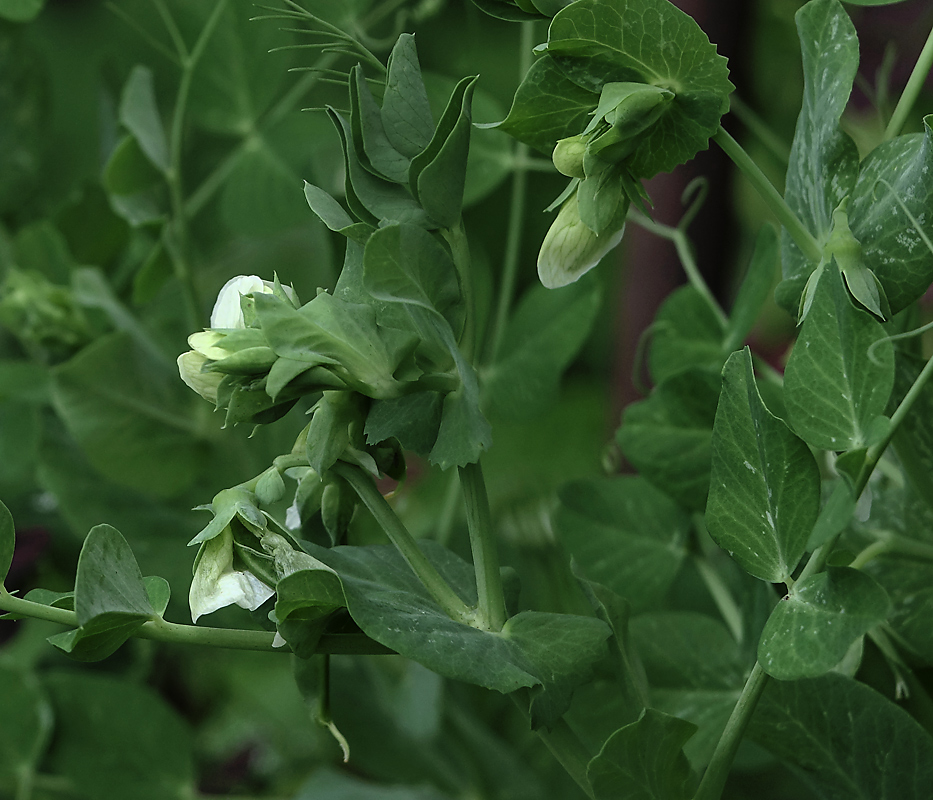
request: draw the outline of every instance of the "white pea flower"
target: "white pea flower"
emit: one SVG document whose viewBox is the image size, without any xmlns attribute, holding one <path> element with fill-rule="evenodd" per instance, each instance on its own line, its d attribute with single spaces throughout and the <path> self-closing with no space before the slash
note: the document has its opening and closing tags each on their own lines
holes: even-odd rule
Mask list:
<svg viewBox="0 0 933 800">
<path fill-rule="evenodd" d="M 188 351 L 180 355 L 176 361 L 182 381 L 203 398 L 216 404 L 219 385 L 224 376 L 217 372 L 202 372 L 202 367 L 208 360 L 203 354 L 193 351 Z"/>
<path fill-rule="evenodd" d="M 194 624 L 202 616 L 232 604 L 253 611 L 274 595 L 274 590 L 250 573 L 235 570 L 233 564 L 233 535 L 229 525 L 217 536 L 203 543 L 189 592 L 189 604 Z"/>
<path fill-rule="evenodd" d="M 275 283 L 271 281 L 265 281 L 255 275 L 234 277 L 225 284 L 219 293 L 211 314 L 210 327 L 214 329 L 229 329 L 242 328 L 246 326 L 240 300 L 241 296 L 253 293 L 273 293 L 275 289 Z M 288 286 L 281 287 L 290 300 L 297 305 L 297 298 L 293 290 Z"/>
</svg>

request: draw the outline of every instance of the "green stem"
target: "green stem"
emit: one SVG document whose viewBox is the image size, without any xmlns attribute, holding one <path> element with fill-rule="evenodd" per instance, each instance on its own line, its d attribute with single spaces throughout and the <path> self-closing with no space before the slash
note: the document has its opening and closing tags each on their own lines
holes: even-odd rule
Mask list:
<svg viewBox="0 0 933 800">
<path fill-rule="evenodd" d="M 460 598 L 420 550 L 416 541 L 402 523 L 376 486 L 372 478 L 359 467 L 338 461 L 332 469 L 348 482 L 374 517 L 379 525 L 439 606 L 454 620 L 468 624 L 475 622 L 475 613 Z"/>
<path fill-rule="evenodd" d="M 467 236 L 461 219 L 455 227 L 442 229 L 441 234 L 447 242 L 450 248 L 452 257 L 458 273 L 465 310 L 465 321 L 462 335 L 459 344 L 464 357 L 472 363 L 477 341 L 476 318 L 476 307 L 472 271 L 472 265 Z"/>
<path fill-rule="evenodd" d="M 458 468 L 463 493 L 478 595 L 478 609 L 481 617 L 491 631 L 500 631 L 505 623 L 507 616 L 496 545 L 493 533 L 490 510 L 486 488 L 479 462 Z"/>
<path fill-rule="evenodd" d="M 719 800 L 725 785 L 733 761 L 741 740 L 769 678 L 758 662 L 756 662 L 728 721 L 693 800 Z"/>
<path fill-rule="evenodd" d="M 720 127 L 713 138 L 747 178 L 796 243 L 808 260 L 818 263 L 822 257 L 822 249 L 817 241 L 794 213 L 781 195 L 760 169 L 733 137 Z"/>
<path fill-rule="evenodd" d="M 689 240 L 682 227 L 674 228 L 654 221 L 634 209 L 630 209 L 627 217 L 646 230 L 670 241 L 674 244 L 680 261 L 689 282 L 705 301 L 722 325 L 726 326 L 728 322 L 727 316 L 710 290 L 697 266 Z"/>
<path fill-rule="evenodd" d="M 508 228 L 506 239 L 502 271 L 502 281 L 500 287 L 490 346 L 488 352 L 490 361 L 494 361 L 498 353 L 504 330 L 514 298 L 524 226 L 529 162 L 529 147 L 522 143 L 515 143 L 514 160 Z M 530 69 L 532 60 L 534 23 L 524 21 L 521 25 L 520 46 L 520 81 Z M 548 165 L 553 171 L 553 165 L 548 161 Z"/>
<path fill-rule="evenodd" d="M 898 135 L 903 127 L 909 114 L 921 91 L 925 81 L 933 66 L 933 30 L 931 30 L 900 98 L 897 104 L 884 134 L 884 139 L 889 140 Z"/>
<path fill-rule="evenodd" d="M 542 727 L 535 732 L 565 770 L 591 800 L 595 800 L 595 795 L 587 777 L 587 767 L 592 757 L 584 745 L 562 717 L 549 732 Z M 515 692 L 509 696 L 525 717 L 529 717 L 528 712 Z"/>
<path fill-rule="evenodd" d="M 790 162 L 790 147 L 768 127 L 766 123 L 746 104 L 734 93 L 730 98 L 730 110 L 753 135 L 785 166 Z"/>
<path fill-rule="evenodd" d="M 889 428 L 884 438 L 876 444 L 867 449 L 864 462 L 859 472 L 855 485 L 855 499 L 860 497 L 871 475 L 898 428 L 902 423 L 927 383 L 933 374 L 933 356 L 926 364 L 892 415 Z M 815 551 L 805 566 L 797 580 L 798 583 L 823 569 L 842 532 L 841 531 Z"/>
</svg>

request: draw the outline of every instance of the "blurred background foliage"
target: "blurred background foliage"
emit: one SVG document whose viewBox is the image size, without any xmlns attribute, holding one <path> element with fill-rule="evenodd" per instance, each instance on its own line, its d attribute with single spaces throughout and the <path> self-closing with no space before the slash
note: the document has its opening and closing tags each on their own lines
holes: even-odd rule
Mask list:
<svg viewBox="0 0 933 800">
<path fill-rule="evenodd" d="M 308 406 L 297 406 L 281 423 L 256 430 L 223 430 L 208 405 L 182 385 L 174 363 L 189 333 L 206 326 L 214 296 L 229 277 L 247 273 L 292 284 L 305 302 L 337 279 L 344 245 L 313 216 L 302 197 L 302 179 L 340 196 L 343 177 L 339 142 L 325 114 L 301 109 L 347 105 L 343 74 L 354 58 L 295 46 L 317 41 L 274 20 L 249 20 L 266 12 L 245 0 L 0 0 L 0 494 L 17 522 L 17 551 L 7 587 L 70 590 L 80 543 L 91 526 L 108 521 L 129 539 L 144 573 L 165 576 L 175 591 L 167 617 L 186 621 L 192 552 L 183 546 L 204 523 L 190 508 L 257 472 L 292 444 Z M 396 657 L 334 657 L 332 714 L 351 744 L 352 760 L 343 767 L 335 742 L 312 722 L 318 683 L 314 665 L 282 655 L 200 651 L 134 640 L 101 665 L 76 665 L 44 641 L 56 627 L 34 620 L 0 624 L 0 728 L 28 732 L 15 744 L 0 730 L 0 797 L 13 797 L 9 763 L 36 770 L 30 797 L 159 798 L 211 795 L 310 799 L 571 798 L 579 793 L 503 697 L 445 681 Z M 520 417 L 491 410 L 496 442 L 484 463 L 506 562 L 520 573 L 523 608 L 574 611 L 581 602 L 548 519 L 557 487 L 570 480 L 624 468 L 611 441 L 622 407 L 638 396 L 637 344 L 661 300 L 683 279 L 672 246 L 632 227 L 624 244 L 591 279 L 602 282 L 603 304 L 589 341 L 557 394 Z M 301 5 L 385 57 L 400 31 L 414 31 L 432 99 L 440 106 L 457 78 L 479 74 L 473 119 L 482 123 L 504 118 L 523 67 L 522 27 L 492 19 L 464 0 L 303 0 Z M 695 17 L 729 58 L 742 104 L 726 122 L 779 187 L 800 100 L 800 65 L 793 15 L 799 0 L 677 2 Z M 519 296 L 535 283 L 534 258 L 551 218 L 541 212 L 564 182 L 538 154 L 525 154 L 498 131 L 476 130 L 473 143 L 464 218 L 489 308 L 509 221 L 512 170 L 518 159 L 530 159 Z M 700 266 L 720 298 L 728 303 L 767 211 L 740 180 L 733 181 L 720 154 L 710 150 L 695 162 L 649 183 L 658 220 L 673 225 L 684 211 L 679 196 L 693 177 L 708 176 L 713 190 L 693 228 Z M 852 10 L 862 38 L 863 72 L 846 124 L 862 148 L 869 149 L 879 138 L 878 109 L 887 114 L 933 20 L 926 0 L 913 0 L 891 8 Z M 415 532 L 467 549 L 452 478 L 416 461 L 395 507 Z M 769 758 L 749 744 L 742 752 L 729 797 L 811 796 L 788 776 L 766 785 Z M 779 362 L 793 323 L 774 306 L 753 334 L 758 350 Z M 689 564 L 667 602 L 696 611 Z M 244 612 L 226 609 L 213 624 L 245 625 Z M 358 514 L 354 535 L 362 542 L 378 536 Z M 524 35 L 536 44 L 547 31 L 538 23 Z M 754 135 L 760 121 L 772 133 Z"/>
</svg>

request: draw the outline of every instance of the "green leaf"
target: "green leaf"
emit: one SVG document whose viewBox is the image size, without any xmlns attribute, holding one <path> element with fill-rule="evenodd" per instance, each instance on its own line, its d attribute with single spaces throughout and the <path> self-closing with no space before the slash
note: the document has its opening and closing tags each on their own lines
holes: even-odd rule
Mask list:
<svg viewBox="0 0 933 800">
<path fill-rule="evenodd" d="M 836 481 L 832 492 L 821 509 L 807 542 L 807 550 L 812 551 L 827 542 L 846 527 L 851 520 L 856 508 L 856 501 L 853 483 L 844 479 Z"/>
<path fill-rule="evenodd" d="M 0 585 L 5 581 L 11 565 L 15 546 L 15 526 L 12 516 L 4 503 L 0 500 Z"/>
<path fill-rule="evenodd" d="M 421 153 L 432 139 L 435 128 L 430 106 L 422 77 L 413 35 L 403 33 L 394 46 L 388 61 L 388 73 L 381 112 L 385 133 L 390 142 L 400 153 L 411 158 Z"/>
<path fill-rule="evenodd" d="M 204 445 L 193 436 L 193 423 L 187 408 L 183 384 L 161 364 L 157 364 L 124 333 L 114 333 L 98 340 L 53 372 L 53 405 L 95 468 L 114 481 L 150 494 L 171 495 L 188 485 L 200 471 Z"/>
<path fill-rule="evenodd" d="M 149 603 L 156 615 L 160 616 L 164 616 L 166 610 L 171 596 L 171 588 L 167 580 L 158 576 L 147 576 L 142 579 Z"/>
<path fill-rule="evenodd" d="M 0 17 L 13 22 L 29 22 L 36 18 L 45 6 L 45 0 L 0 0 Z"/>
<path fill-rule="evenodd" d="M 764 407 L 754 379 L 750 351 L 746 348 L 730 356 L 723 371 L 723 386 L 713 430 L 711 478 L 706 523 L 712 538 L 750 574 L 764 581 L 781 582 L 789 578 L 804 552 L 808 537 L 819 512 L 820 479 L 818 467 L 809 448 Z"/>
<path fill-rule="evenodd" d="M 693 612 L 655 612 L 637 616 L 632 621 L 630 628 L 633 645 L 639 654 L 650 683 L 652 704 L 657 709 L 695 724 L 699 729 L 683 748 L 685 753 L 694 768 L 708 763 L 744 685 L 751 661 L 723 624 L 710 616 Z"/>
<path fill-rule="evenodd" d="M 98 525 L 89 532 L 79 557 L 74 597 L 74 606 L 79 626 L 76 630 L 50 637 L 49 641 L 82 661 L 96 661 L 107 657 L 117 650 L 141 625 L 155 614 L 135 558 L 128 544 L 116 529 L 108 525 Z M 159 595 L 165 593 L 153 586 Z"/>
<path fill-rule="evenodd" d="M 867 312 L 852 305 L 837 267 L 829 264 L 819 279 L 811 308 L 805 319 L 785 371 L 784 398 L 788 422 L 807 443 L 819 449 L 844 451 L 868 445 L 869 428 L 875 418 L 884 413 L 894 382 L 894 350 L 890 341 L 874 344 L 887 337 L 884 328 Z"/>
<path fill-rule="evenodd" d="M 472 124 L 471 107 L 472 97 L 477 77 L 461 79 L 452 93 L 445 110 L 430 142 L 424 150 L 412 159 L 408 174 L 409 186 L 428 215 L 443 227 L 453 228 L 460 218 L 466 174 Z"/>
<path fill-rule="evenodd" d="M 397 438 L 402 447 L 426 456 L 431 450 L 435 443 L 442 416 L 443 396 L 439 392 L 425 392 L 408 394 L 394 399 L 373 402 L 366 419 L 365 433 L 368 444 L 376 444 L 390 438 Z"/>
<path fill-rule="evenodd" d="M 824 241 L 832 229 L 832 213 L 855 186 L 859 165 L 857 148 L 849 136 L 840 130 L 839 121 L 848 101 L 859 62 L 858 42 L 854 26 L 838 0 L 813 0 L 798 10 L 796 17 L 803 59 L 804 91 L 786 178 L 785 201 L 818 241 Z M 800 296 L 809 275 L 817 265 L 807 259 L 785 231 L 782 238 L 783 281 L 776 290 L 776 299 L 781 306 L 796 315 Z"/>
<path fill-rule="evenodd" d="M 402 184 L 407 182 L 410 159 L 398 151 L 390 142 L 385 131 L 380 108 L 377 104 L 367 83 L 361 66 L 357 65 L 351 69 L 349 80 L 351 109 L 351 129 L 354 145 L 361 162 L 377 175 Z"/>
<path fill-rule="evenodd" d="M 646 709 L 639 720 L 620 729 L 607 740 L 599 754 L 589 762 L 587 776 L 597 800 L 686 800 L 690 797 L 694 782 L 689 764 L 683 752 L 683 746 L 697 729 L 693 724 L 653 709 Z"/>
<path fill-rule="evenodd" d="M 542 18 L 542 15 L 532 13 L 523 10 L 508 0 L 472 0 L 475 5 L 490 16 L 507 21 L 534 21 Z"/>
<path fill-rule="evenodd" d="M 377 177 L 363 167 L 353 146 L 350 125 L 343 116 L 333 109 L 327 110 L 341 138 L 347 172 L 346 188 L 348 205 L 353 213 L 363 222 L 374 224 L 383 221 L 408 223 L 427 228 L 439 227 L 412 196 L 401 185 Z"/>
<path fill-rule="evenodd" d="M 309 553 L 338 572 L 351 617 L 367 635 L 386 646 L 444 676 L 504 692 L 541 685 L 551 688 L 585 680 L 595 660 L 603 656 L 609 629 L 602 621 L 587 617 L 526 611 L 508 620 L 501 632 L 484 631 L 450 619 L 436 604 L 395 548 L 387 546 L 344 546 L 328 549 L 305 545 Z M 472 568 L 449 551 L 432 542 L 422 542 L 420 548 L 460 596 L 470 604 L 476 601 Z"/>
<path fill-rule="evenodd" d="M 599 93 L 583 88 L 568 78 L 550 56 L 545 55 L 537 60 L 529 70 L 515 94 L 511 108 L 506 118 L 495 127 L 539 150 L 550 155 L 558 140 L 581 132 L 586 126 L 599 100 Z"/>
<path fill-rule="evenodd" d="M 863 261 L 874 273 L 884 290 L 893 313 L 901 310 L 924 294 L 933 279 L 933 219 L 929 213 L 933 197 L 933 115 L 924 118 L 924 133 L 900 136 L 879 146 L 864 159 L 851 199 L 849 215 L 852 231 L 861 244 Z"/>
<path fill-rule="evenodd" d="M 779 241 L 774 227 L 768 223 L 761 227 L 757 237 L 751 260 L 730 313 L 724 348 L 727 353 L 741 347 L 759 317 L 762 309 L 770 294 L 779 262 Z"/>
<path fill-rule="evenodd" d="M 725 331 L 720 320 L 713 312 L 705 298 L 690 284 L 677 289 L 669 295 L 659 309 L 651 326 L 651 341 L 648 360 L 651 376 L 655 384 L 660 384 L 673 375 L 686 369 L 698 368 L 712 372 L 720 371 L 728 354 L 723 345 Z"/>
<path fill-rule="evenodd" d="M 33 676 L 25 673 L 11 665 L 0 663 L 0 717 L 5 722 L 0 728 L 0 786 L 7 787 L 15 785 L 30 785 L 23 775 L 31 775 L 45 751 L 52 728 L 52 712 L 48 702 Z"/>
<path fill-rule="evenodd" d="M 838 674 L 829 674 L 817 679 L 788 682 L 770 681 L 749 727 L 750 738 L 802 773 L 821 797 L 827 800 L 927 800 L 933 780 L 933 739 L 909 714 L 864 684 Z"/>
<path fill-rule="evenodd" d="M 355 222 L 352 218 L 334 198 L 318 187 L 305 181 L 304 188 L 304 194 L 310 208 L 330 230 L 337 232 L 358 243 L 364 245 L 375 228 L 365 223 Z"/>
<path fill-rule="evenodd" d="M 138 64 L 133 69 L 123 89 L 119 110 L 119 120 L 135 138 L 140 148 L 152 164 L 164 174 L 168 172 L 170 165 L 167 139 L 156 101 L 154 89 L 153 72 L 147 67 Z"/>
<path fill-rule="evenodd" d="M 329 767 L 324 767 L 316 770 L 311 778 L 305 783 L 297 794 L 293 796 L 293 800 L 450 800 L 450 796 L 428 786 L 406 785 L 387 785 L 373 783 L 352 775 L 337 771 Z"/>
<path fill-rule="evenodd" d="M 885 590 L 865 573 L 846 567 L 828 567 L 826 571 L 812 576 L 795 585 L 792 591 L 776 606 L 763 631 L 758 650 L 759 663 L 767 673 L 781 680 L 817 677 L 829 671 L 840 662 L 854 641 L 885 620 L 892 606 Z"/>
<path fill-rule="evenodd" d="M 712 432 L 720 390 L 719 374 L 699 369 L 689 369 L 672 376 L 656 387 L 647 399 L 628 406 L 624 413 L 623 422 L 617 433 L 617 440 L 625 456 L 646 479 L 689 509 L 699 511 L 705 507 L 710 478 L 710 452 Z"/>
<path fill-rule="evenodd" d="M 118 143 L 104 168 L 103 181 L 104 186 L 109 194 L 129 196 L 145 192 L 162 183 L 163 177 L 143 152 L 136 138 L 128 134 Z"/>
<path fill-rule="evenodd" d="M 47 682 L 56 715 L 56 741 L 51 756 L 53 768 L 71 782 L 81 795 L 102 800 L 124 800 L 129 797 L 145 800 L 184 800 L 195 793 L 192 737 L 187 726 L 167 704 L 147 687 L 134 685 L 114 678 L 74 672 L 53 674 Z"/>
<path fill-rule="evenodd" d="M 600 306 L 600 288 L 597 282 L 586 278 L 566 287 L 550 290 L 538 285 L 529 290 L 510 319 L 503 333 L 502 342 L 493 364 L 484 375 L 484 394 L 493 413 L 507 419 L 529 418 L 556 401 L 561 376 L 581 348 L 589 334 Z"/>
<path fill-rule="evenodd" d="M 685 558 L 690 517 L 664 494 L 640 477 L 621 477 L 572 482 L 560 491 L 561 504 L 554 518 L 555 531 L 587 576 L 623 597 L 638 611 L 656 606 L 663 600 L 678 574 Z"/>
<path fill-rule="evenodd" d="M 633 177 L 650 177 L 660 172 L 667 172 L 708 147 L 708 140 L 717 129 L 722 115 L 728 108 L 728 96 L 734 88 L 729 81 L 726 59 L 718 54 L 706 35 L 691 17 L 666 0 L 624 0 L 620 2 L 605 0 L 577 0 L 556 15 L 549 28 L 547 51 L 572 80 L 591 91 L 599 91 L 606 82 L 644 83 L 673 91 L 676 95 L 660 119 L 639 138 L 639 143 L 626 162 Z"/>
<path fill-rule="evenodd" d="M 911 654 L 926 666 L 933 665 L 933 569 L 929 561 L 916 560 L 892 554 L 872 561 L 865 570 L 886 590 L 892 601 L 892 608 L 886 623 L 896 635 L 899 645 L 904 645 Z"/>
<path fill-rule="evenodd" d="M 903 0 L 845 0 L 845 2 L 851 5 L 862 6 L 878 6 L 891 5 L 896 3 L 903 2 Z"/>
</svg>

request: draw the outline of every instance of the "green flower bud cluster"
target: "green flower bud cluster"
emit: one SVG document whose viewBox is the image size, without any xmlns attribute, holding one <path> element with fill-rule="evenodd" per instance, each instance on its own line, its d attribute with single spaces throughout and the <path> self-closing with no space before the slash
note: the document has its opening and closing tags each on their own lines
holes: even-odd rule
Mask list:
<svg viewBox="0 0 933 800">
<path fill-rule="evenodd" d="M 94 339 L 96 334 L 91 320 L 76 300 L 72 288 L 52 283 L 40 273 L 11 268 L 0 286 L 0 323 L 18 339 L 26 351 L 38 359 L 52 363 L 65 360 Z"/>
<path fill-rule="evenodd" d="M 406 383 L 395 378 L 396 371 L 403 372 L 416 344 L 414 338 L 386 330 L 377 325 L 373 307 L 349 303 L 323 291 L 302 307 L 292 289 L 251 276 L 241 276 L 228 282 L 218 296 L 211 318 L 211 327 L 188 337 L 191 350 L 179 356 L 177 362 L 181 378 L 193 390 L 226 412 L 225 423 L 267 423 L 279 418 L 302 396 L 330 389 L 350 390 L 377 399 L 397 397 L 406 391 Z"/>
<path fill-rule="evenodd" d="M 637 178 L 629 171 L 626 162 L 649 131 L 663 116 L 675 94 L 667 89 L 642 83 L 608 83 L 603 86 L 598 104 L 587 127 L 579 134 L 557 141 L 551 160 L 559 171 L 573 180 L 550 208 L 560 205 L 561 209 L 544 240 L 538 258 L 539 277 L 546 287 L 555 288 L 572 283 L 597 264 L 622 238 L 626 214 L 632 201 L 643 207 L 646 196 Z"/>
</svg>

